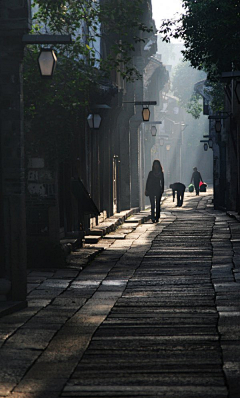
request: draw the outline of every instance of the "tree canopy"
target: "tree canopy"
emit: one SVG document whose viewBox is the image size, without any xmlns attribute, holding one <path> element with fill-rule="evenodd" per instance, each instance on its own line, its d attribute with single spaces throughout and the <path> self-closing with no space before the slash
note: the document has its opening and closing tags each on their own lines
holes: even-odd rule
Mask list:
<svg viewBox="0 0 240 398">
<path fill-rule="evenodd" d="M 206 78 L 206 74 L 202 71 L 199 71 L 191 67 L 189 62 L 180 62 L 175 69 L 173 74 L 172 83 L 172 90 L 174 95 L 179 98 L 180 105 L 190 114 L 195 118 L 199 118 L 202 111 L 202 97 L 198 94 L 194 92 L 194 86 L 197 82 Z"/>
<path fill-rule="evenodd" d="M 145 25 L 145 9 L 148 3 L 144 0 L 103 0 L 99 1 L 89 0 L 33 0 L 33 26 L 32 33 L 45 34 L 72 34 L 73 44 L 52 46 L 56 52 L 58 60 L 58 64 L 52 80 L 42 80 L 39 74 L 37 66 L 37 59 L 40 49 L 40 45 L 30 45 L 26 50 L 24 60 L 24 97 L 27 140 L 26 147 L 30 153 L 43 151 L 52 160 L 63 160 L 67 156 L 74 134 L 84 126 L 87 108 L 93 97 L 96 101 L 100 94 L 102 85 L 109 85 L 109 90 L 114 90 L 111 86 L 109 78 L 112 72 L 117 72 L 125 79 L 131 82 L 142 77 L 132 62 L 132 56 L 137 45 L 151 35 L 154 27 Z"/>
<path fill-rule="evenodd" d="M 185 49 L 183 51 L 184 59 L 190 62 L 192 66 L 198 69 L 203 69 L 207 72 L 210 79 L 214 80 L 220 76 L 222 72 L 230 71 L 233 69 L 240 69 L 240 0 L 182 0 L 184 11 L 176 20 L 165 20 L 161 26 L 160 31 L 163 36 L 163 40 L 168 41 L 172 38 L 180 38 L 184 41 Z"/>
</svg>

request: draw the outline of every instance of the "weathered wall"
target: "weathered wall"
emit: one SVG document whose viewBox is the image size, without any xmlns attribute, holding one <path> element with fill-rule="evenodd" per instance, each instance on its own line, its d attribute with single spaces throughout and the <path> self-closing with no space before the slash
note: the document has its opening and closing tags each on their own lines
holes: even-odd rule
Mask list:
<svg viewBox="0 0 240 398">
<path fill-rule="evenodd" d="M 26 297 L 26 242 L 25 209 L 24 143 L 23 128 L 23 107 L 21 62 L 22 64 L 23 54 L 22 36 L 29 30 L 29 1 L 16 1 L 2 0 L 0 4 L 0 94 L 1 101 L 0 110 L 0 150 L 1 168 L 0 172 L 1 176 L 1 207 L 0 221 L 1 227 L 1 276 L 10 279 L 12 284 L 11 292 L 9 298 L 16 300 L 24 300 Z"/>
</svg>

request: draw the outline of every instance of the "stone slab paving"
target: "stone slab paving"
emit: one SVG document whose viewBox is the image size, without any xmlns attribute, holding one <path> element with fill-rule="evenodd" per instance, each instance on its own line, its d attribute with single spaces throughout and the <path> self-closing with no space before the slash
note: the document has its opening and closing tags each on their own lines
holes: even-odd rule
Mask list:
<svg viewBox="0 0 240 398">
<path fill-rule="evenodd" d="M 29 285 L 28 308 L 0 319 L 0 397 L 24 398 L 117 397 L 216 398 L 240 398 L 240 223 L 222 212 L 212 211 L 211 194 L 207 192 L 197 197 L 187 192 L 183 208 L 176 208 L 170 197 L 164 204 L 160 221 L 157 225 L 147 221 L 125 235 L 125 239 L 102 239 L 93 247 L 86 248 L 82 258 L 80 252 L 76 253 L 76 259 L 70 261 L 67 269 L 30 271 L 28 277 Z M 126 230 L 126 223 L 116 231 L 116 236 L 122 233 L 121 228 Z M 86 263 L 88 249 L 90 262 Z M 94 252 L 99 254 L 93 259 Z"/>
</svg>

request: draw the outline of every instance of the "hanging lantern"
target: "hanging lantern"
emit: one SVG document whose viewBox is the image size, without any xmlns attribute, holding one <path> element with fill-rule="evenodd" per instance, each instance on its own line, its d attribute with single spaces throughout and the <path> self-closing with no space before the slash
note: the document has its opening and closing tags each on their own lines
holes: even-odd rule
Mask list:
<svg viewBox="0 0 240 398">
<path fill-rule="evenodd" d="M 204 151 L 207 151 L 208 149 L 208 143 L 204 143 Z"/>
<path fill-rule="evenodd" d="M 39 55 L 38 59 L 38 63 L 41 76 L 44 78 L 52 78 L 54 72 L 56 67 L 57 62 L 57 58 L 55 53 L 52 49 L 48 48 L 42 48 Z"/>
<path fill-rule="evenodd" d="M 211 150 L 213 147 L 213 142 L 212 138 L 209 138 L 208 145 Z"/>
<path fill-rule="evenodd" d="M 101 122 L 101 116 L 98 114 L 89 114 L 87 118 L 88 124 L 91 129 L 99 129 Z"/>
<path fill-rule="evenodd" d="M 154 124 L 151 128 L 151 133 L 153 137 L 155 137 L 157 133 L 157 129 L 155 125 Z"/>
<path fill-rule="evenodd" d="M 144 107 L 146 108 L 143 108 L 142 113 L 142 117 L 144 122 L 145 122 L 149 121 L 150 117 L 150 111 L 148 107 Z"/>
<path fill-rule="evenodd" d="M 162 146 L 164 145 L 164 139 L 162 138 L 160 138 L 159 145 Z"/>
</svg>

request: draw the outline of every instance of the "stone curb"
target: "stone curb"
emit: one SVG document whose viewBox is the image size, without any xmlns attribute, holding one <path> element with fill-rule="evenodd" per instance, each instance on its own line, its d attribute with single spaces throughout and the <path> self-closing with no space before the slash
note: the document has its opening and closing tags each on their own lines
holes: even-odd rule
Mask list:
<svg viewBox="0 0 240 398">
<path fill-rule="evenodd" d="M 102 239 L 110 233 L 115 231 L 119 226 L 124 224 L 126 219 L 134 215 L 134 220 L 138 219 L 138 225 L 145 223 L 151 219 L 150 211 L 150 207 L 142 211 L 139 211 L 139 208 L 134 208 L 114 215 L 105 220 L 97 226 L 93 227 L 90 231 L 93 231 L 92 236 L 89 231 L 89 237 L 94 238 L 98 230 L 102 232 L 99 240 Z M 82 269 L 94 259 L 98 254 L 105 249 L 102 247 L 91 246 L 90 242 L 89 246 L 85 246 L 81 247 L 73 254 L 70 253 L 67 259 L 68 267 L 78 269 Z M 161 205 L 169 196 L 170 189 L 162 198 Z M 109 229 L 108 227 L 106 231 L 103 224 L 110 220 Z M 129 228 L 129 234 L 133 230 Z M 128 223 L 128 225 L 131 226 L 131 222 Z M 117 216 L 120 215 L 120 217 Z"/>
<path fill-rule="evenodd" d="M 132 209 L 118 213 L 116 213 L 112 216 L 108 218 L 106 218 L 103 222 L 96 226 L 90 229 L 88 236 L 94 235 L 102 237 L 116 230 L 118 226 L 119 226 L 124 223 L 126 219 L 139 212 L 139 208 L 132 208 Z M 85 243 L 85 236 L 83 239 L 83 243 Z"/>
</svg>

